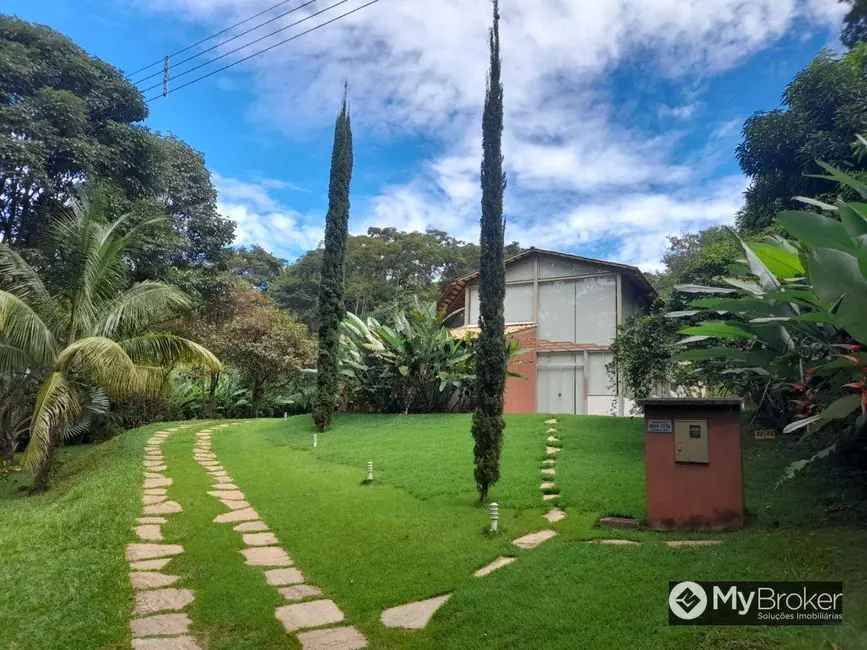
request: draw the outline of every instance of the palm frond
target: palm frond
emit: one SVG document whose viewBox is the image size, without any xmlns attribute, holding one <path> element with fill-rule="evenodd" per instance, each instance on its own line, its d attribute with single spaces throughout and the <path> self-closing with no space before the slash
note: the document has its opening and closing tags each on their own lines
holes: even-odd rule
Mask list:
<svg viewBox="0 0 867 650">
<path fill-rule="evenodd" d="M 114 397 L 120 397 L 147 389 L 141 383 L 135 364 L 120 344 L 105 337 L 86 337 L 73 343 L 59 353 L 56 363 L 56 369 L 65 372 L 74 371 L 83 374 Z"/>
<path fill-rule="evenodd" d="M 110 408 L 110 401 L 106 392 L 100 388 L 96 387 L 90 387 L 87 391 L 86 395 L 82 402 L 82 414 L 81 418 L 74 422 L 69 424 L 62 429 L 61 436 L 64 440 L 86 433 L 92 426 L 94 417 L 107 413 Z"/>
<path fill-rule="evenodd" d="M 81 417 L 81 401 L 78 387 L 62 372 L 54 372 L 43 384 L 38 393 L 30 428 L 30 440 L 22 458 L 21 464 L 28 471 L 35 471 L 40 467 L 51 447 L 53 432 L 73 422 Z"/>
<path fill-rule="evenodd" d="M 0 291 L 0 337 L 7 346 L 18 349 L 34 363 L 48 367 L 53 362 L 56 351 L 56 342 L 53 334 L 47 325 L 33 309 L 20 298 L 6 291 Z M 11 352 L 6 356 L 9 361 L 13 360 Z"/>
<path fill-rule="evenodd" d="M 132 360 L 139 365 L 169 368 L 179 365 L 202 366 L 213 372 L 218 372 L 222 370 L 222 365 L 215 355 L 201 345 L 184 338 L 169 334 L 153 333 L 121 341 L 120 344 Z"/>
<path fill-rule="evenodd" d="M 178 288 L 157 282 L 141 282 L 119 296 L 108 305 L 93 334 L 110 337 L 125 332 L 137 332 L 154 322 L 171 318 L 190 305 L 190 298 Z"/>
<path fill-rule="evenodd" d="M 0 277 L 2 281 L 0 288 L 7 291 L 26 302 L 50 327 L 58 324 L 60 320 L 56 304 L 42 281 L 34 269 L 15 251 L 5 245 L 0 245 Z"/>
</svg>

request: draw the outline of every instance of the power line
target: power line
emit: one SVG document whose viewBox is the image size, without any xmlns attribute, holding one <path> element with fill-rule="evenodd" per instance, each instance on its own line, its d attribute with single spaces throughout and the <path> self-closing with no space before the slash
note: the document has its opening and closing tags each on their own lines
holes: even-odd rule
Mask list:
<svg viewBox="0 0 867 650">
<path fill-rule="evenodd" d="M 282 1 L 260 12 L 222 30 L 200 40 L 193 44 L 172 53 L 168 56 L 176 56 L 193 48 L 201 44 L 236 28 L 270 11 L 286 4 L 294 0 L 282 0 Z M 154 66 L 163 62 L 163 58 L 160 59 L 140 69 L 128 74 L 125 78 L 127 79 Z"/>
<path fill-rule="evenodd" d="M 167 94 L 175 92 L 213 75 L 246 61 L 271 50 L 279 46 L 294 40 L 328 25 L 357 12 L 380 1 L 378 0 L 371 0 L 365 4 L 289 38 L 254 53 L 216 70 L 208 73 L 170 90 Z M 157 95 L 145 101 L 148 103 L 163 96 Z"/>
<path fill-rule="evenodd" d="M 223 54 L 198 65 L 183 71 L 174 77 L 175 79 L 184 76 L 209 65 L 214 62 L 229 56 L 254 44 L 260 42 L 322 14 L 336 7 L 345 4 L 351 0 L 339 0 L 339 1 L 321 10 L 283 27 Z M 141 90 L 143 94 L 163 85 L 158 83 Z M 342 15 L 349 15 L 353 11 Z M 368 6 L 369 5 L 364 5 L 358 9 Z M 308 33 L 303 31 L 302 35 Z"/>
<path fill-rule="evenodd" d="M 180 66 L 226 44 L 284 17 L 296 12 L 320 0 L 309 0 L 299 6 L 278 15 L 268 20 L 246 30 L 199 52 L 176 63 L 171 63 L 172 68 Z M 158 71 L 150 75 L 139 80 L 132 82 L 136 85 L 155 77 L 162 75 L 163 71 Z M 168 56 L 171 57 L 196 46 L 194 45 Z"/>
</svg>

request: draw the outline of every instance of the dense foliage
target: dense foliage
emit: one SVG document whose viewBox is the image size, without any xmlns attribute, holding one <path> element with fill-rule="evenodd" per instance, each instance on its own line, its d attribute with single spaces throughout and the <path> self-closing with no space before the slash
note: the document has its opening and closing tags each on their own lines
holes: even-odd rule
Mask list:
<svg viewBox="0 0 867 650">
<path fill-rule="evenodd" d="M 482 125 L 483 137 L 483 158 L 481 167 L 482 209 L 481 219 L 479 291 L 480 333 L 476 356 L 476 405 L 472 426 L 472 434 L 474 438 L 475 476 L 481 503 L 486 500 L 489 487 L 499 480 L 499 464 L 505 423 L 503 419 L 504 395 L 507 366 L 507 357 L 504 342 L 505 321 L 504 316 L 505 283 L 503 199 L 506 182 L 503 166 L 502 143 L 503 121 L 503 87 L 501 81 L 501 68 L 498 0 L 494 0 L 494 19 L 490 34 L 490 66 Z"/>
<path fill-rule="evenodd" d="M 855 153 L 852 134 L 864 131 L 867 120 L 867 44 L 862 44 L 841 55 L 828 51 L 821 52 L 787 87 L 783 96 L 785 110 L 763 111 L 756 113 L 746 121 L 743 131 L 744 140 L 737 150 L 738 161 L 743 172 L 752 179 L 745 196 L 745 205 L 738 216 L 738 226 L 742 231 L 756 232 L 773 225 L 775 216 L 780 211 L 797 207 L 794 198 L 799 196 L 823 198 L 833 202 L 835 189 L 810 175 L 822 172 L 814 162 L 820 159 L 852 172 L 864 172 L 867 168 L 867 157 Z"/>
<path fill-rule="evenodd" d="M 178 288 L 152 281 L 130 284 L 125 260 L 140 245 L 148 227 L 156 223 L 152 220 L 130 226 L 128 215 L 113 218 L 99 187 L 88 189 L 71 201 L 70 210 L 54 216 L 48 236 L 58 250 L 51 279 L 46 282 L 16 251 L 0 244 L 0 373 L 15 382 L 37 376 L 40 385 L 30 414 L 29 441 L 21 464 L 36 474 L 36 489 L 45 489 L 49 484 L 54 457 L 61 440 L 78 432 L 96 408 L 90 404 L 100 401 L 92 390 L 97 387 L 116 400 L 135 393 L 160 392 L 169 371 L 180 363 L 200 364 L 217 371 L 222 365 L 208 349 L 179 336 L 153 332 L 151 326 L 190 306 L 189 299 Z"/>
<path fill-rule="evenodd" d="M 867 0 L 838 0 L 842 3 L 850 5 L 850 9 L 844 18 L 841 36 L 841 40 L 847 47 L 852 48 L 859 44 L 867 41 Z"/>
<path fill-rule="evenodd" d="M 412 309 L 416 296 L 423 302 L 437 299 L 448 283 L 479 269 L 479 245 L 459 240 L 442 231 L 404 232 L 394 228 L 380 228 L 370 227 L 365 235 L 348 236 L 345 263 L 345 304 L 347 309 L 361 317 L 371 316 L 380 320 L 387 318 L 396 310 Z M 278 306 L 291 312 L 302 322 L 315 330 L 318 324 L 317 299 L 323 251 L 321 247 L 307 253 L 285 268 L 268 286 L 268 294 Z M 516 241 L 505 247 L 507 257 L 523 250 Z"/>
<path fill-rule="evenodd" d="M 130 214 L 130 222 L 146 221 L 163 214 L 169 218 L 152 227 L 150 244 L 142 245 L 128 261 L 134 280 L 161 280 L 176 284 L 197 297 L 209 298 L 221 289 L 220 278 L 235 225 L 217 213 L 215 191 L 201 155 L 179 139 L 154 133 L 136 123 L 147 117 L 147 109 L 137 88 L 125 79 L 119 70 L 88 54 L 63 35 L 47 27 L 0 15 L 0 241 L 15 249 L 44 274 L 51 272 L 52 243 L 45 237 L 58 210 L 83 182 L 100 179 L 116 214 Z"/>
<path fill-rule="evenodd" d="M 339 376 L 340 326 L 345 315 L 344 292 L 345 258 L 350 206 L 350 186 L 353 168 L 353 147 L 350 117 L 345 93 L 341 109 L 336 121 L 329 188 L 329 207 L 326 217 L 324 250 L 321 263 L 318 309 L 319 318 L 318 329 L 317 389 L 313 412 L 313 418 L 320 431 L 326 430 L 339 403 Z"/>
<path fill-rule="evenodd" d="M 725 359 L 730 368 L 764 385 L 769 399 L 777 398 L 776 411 L 792 413 L 796 421 L 784 430 L 791 431 L 808 426 L 814 430 L 836 420 L 850 423 L 841 429 L 843 433 L 867 431 L 867 354 L 862 350 L 867 343 L 867 203 L 838 199 L 833 206 L 810 200 L 810 206 L 823 208 L 826 214 L 807 211 L 785 211 L 778 216 L 779 224 L 795 241 L 773 237 L 742 244 L 749 266 L 748 272 L 724 280 L 724 286 L 679 288 L 684 291 L 719 296 L 692 301 L 691 306 L 700 312 L 721 313 L 734 316 L 724 321 L 709 321 L 680 330 L 691 340 L 712 340 L 724 343 L 707 349 L 681 352 L 674 359 L 699 364 L 709 359 Z M 829 165 L 820 163 L 829 172 L 825 178 L 836 181 L 867 200 L 867 185 Z"/>
</svg>

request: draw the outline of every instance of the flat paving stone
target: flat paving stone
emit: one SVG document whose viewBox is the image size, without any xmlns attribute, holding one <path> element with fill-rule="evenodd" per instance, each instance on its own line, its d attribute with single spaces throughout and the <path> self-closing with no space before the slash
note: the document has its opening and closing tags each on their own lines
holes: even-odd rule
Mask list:
<svg viewBox="0 0 867 650">
<path fill-rule="evenodd" d="M 279 541 L 274 533 L 268 532 L 261 533 L 248 533 L 242 535 L 243 542 L 248 546 L 266 546 L 279 544 Z"/>
<path fill-rule="evenodd" d="M 181 576 L 169 575 L 158 572 L 134 572 L 130 574 L 130 580 L 134 589 L 150 589 L 169 586 L 179 580 Z"/>
<path fill-rule="evenodd" d="M 154 472 L 146 471 L 144 474 L 145 479 L 149 479 L 153 478 L 162 479 L 167 478 L 162 474 Z"/>
<path fill-rule="evenodd" d="M 546 454 L 555 454 L 559 452 L 561 448 L 557 447 L 547 446 L 546 449 Z"/>
<path fill-rule="evenodd" d="M 166 588 L 168 589 L 157 589 L 149 591 L 141 591 L 136 593 L 136 604 L 134 612 L 136 615 L 149 614 L 161 611 L 172 610 L 181 610 L 191 603 L 194 599 L 194 594 L 192 590 L 184 589 Z"/>
<path fill-rule="evenodd" d="M 556 465 L 556 460 L 554 459 L 545 459 L 540 463 L 544 466 L 548 467 Z"/>
<path fill-rule="evenodd" d="M 664 542 L 667 546 L 671 548 L 694 547 L 704 547 L 718 545 L 723 542 L 720 540 L 669 540 Z"/>
<path fill-rule="evenodd" d="M 545 431 L 548 434 L 556 433 L 558 430 L 552 427 Z"/>
<path fill-rule="evenodd" d="M 517 546 L 524 549 L 531 549 L 536 547 L 545 541 L 557 535 L 557 531 L 550 529 L 545 529 L 521 537 L 514 540 L 512 543 Z"/>
<path fill-rule="evenodd" d="M 232 510 L 240 510 L 245 509 L 250 507 L 249 502 L 243 500 L 239 500 L 219 499 L 224 505 Z"/>
<path fill-rule="evenodd" d="M 168 521 L 165 517 L 153 516 L 146 517 L 140 517 L 136 520 L 138 524 L 164 524 Z"/>
<path fill-rule="evenodd" d="M 147 468 L 150 471 L 155 473 L 158 472 L 163 472 L 167 470 L 167 465 L 164 464 L 164 460 L 155 465 Z M 161 474 L 157 476 L 162 476 Z"/>
<path fill-rule="evenodd" d="M 150 488 L 142 490 L 145 495 L 152 495 L 163 496 L 167 495 L 167 488 Z"/>
<path fill-rule="evenodd" d="M 132 562 L 130 564 L 131 569 L 137 571 L 157 571 L 165 567 L 170 562 L 171 558 L 165 558 L 161 559 L 157 559 Z"/>
<path fill-rule="evenodd" d="M 144 524 L 134 528 L 134 531 L 139 539 L 146 541 L 162 541 L 163 537 L 161 531 L 160 525 L 156 524 Z"/>
<path fill-rule="evenodd" d="M 209 467 L 213 467 L 220 466 L 220 465 L 219 461 L 211 460 L 204 460 L 200 461 L 201 466 Z"/>
<path fill-rule="evenodd" d="M 332 600 L 318 600 L 278 607 L 275 612 L 275 616 L 283 625 L 287 632 L 293 632 L 300 629 L 323 626 L 344 621 L 344 614 Z"/>
<path fill-rule="evenodd" d="M 233 480 L 228 476 L 215 476 L 214 479 L 215 483 L 233 483 Z"/>
<path fill-rule="evenodd" d="M 351 626 L 332 628 L 299 633 L 297 637 L 302 646 L 302 650 L 355 650 L 367 647 L 367 640 L 357 629 Z"/>
<path fill-rule="evenodd" d="M 158 504 L 145 506 L 143 509 L 144 514 L 149 515 L 174 514 L 182 511 L 182 507 L 179 503 L 172 501 L 168 501 Z"/>
<path fill-rule="evenodd" d="M 548 438 L 546 438 L 546 442 L 553 443 L 559 443 L 562 441 L 561 440 L 553 436 L 548 436 Z"/>
<path fill-rule="evenodd" d="M 553 481 L 544 481 L 540 484 L 539 489 L 542 490 L 551 489 L 555 487 L 556 483 Z"/>
<path fill-rule="evenodd" d="M 186 614 L 181 613 L 177 614 L 162 614 L 130 621 L 130 626 L 134 637 L 165 636 L 185 634 L 188 630 L 191 620 Z"/>
<path fill-rule="evenodd" d="M 632 540 L 620 539 L 597 539 L 595 540 L 588 540 L 587 543 L 595 544 L 610 545 L 638 545 L 640 543 Z"/>
<path fill-rule="evenodd" d="M 494 571 L 510 564 L 518 558 L 501 556 L 489 564 L 481 568 L 474 573 L 473 576 L 478 578 L 487 576 Z"/>
<path fill-rule="evenodd" d="M 172 479 L 160 476 L 160 478 L 145 478 L 143 488 L 150 488 L 167 487 L 172 485 Z"/>
<path fill-rule="evenodd" d="M 234 531 L 243 533 L 250 532 L 260 532 L 269 530 L 268 526 L 263 521 L 248 521 L 250 522 L 245 522 L 238 525 L 233 528 Z"/>
<path fill-rule="evenodd" d="M 194 637 L 185 635 L 183 636 L 161 638 L 136 638 L 132 640 L 132 646 L 133 650 L 202 650 Z"/>
<path fill-rule="evenodd" d="M 237 523 L 245 521 L 259 520 L 260 518 L 254 509 L 250 508 L 247 508 L 242 510 L 236 510 L 219 515 L 213 519 L 214 523 Z"/>
<path fill-rule="evenodd" d="M 320 596 L 324 594 L 320 588 L 313 585 L 303 584 L 299 584 L 294 586 L 284 587 L 279 588 L 278 590 L 288 601 L 296 601 L 315 596 Z"/>
<path fill-rule="evenodd" d="M 176 544 L 129 543 L 126 548 L 126 552 L 125 556 L 127 561 L 136 561 L 153 559 L 174 556 L 183 553 L 183 546 Z"/>
<path fill-rule="evenodd" d="M 553 476 L 556 475 L 556 469 L 552 467 L 548 468 L 545 468 L 541 469 L 541 474 L 549 476 Z"/>
<path fill-rule="evenodd" d="M 144 460 L 142 464 L 146 467 L 154 467 L 162 464 L 162 461 L 154 460 Z"/>
<path fill-rule="evenodd" d="M 304 582 L 304 578 L 301 572 L 296 568 L 286 568 L 282 569 L 276 569 L 265 571 L 266 580 L 269 585 L 276 586 L 281 586 L 299 584 Z"/>
<path fill-rule="evenodd" d="M 239 500 L 245 500 L 245 495 L 241 491 L 237 490 L 215 490 L 207 492 L 210 495 L 216 497 L 220 499 Z"/>
<path fill-rule="evenodd" d="M 276 567 L 290 567 L 293 563 L 290 557 L 283 548 L 276 546 L 268 547 L 257 547 L 241 549 L 240 552 L 245 556 L 247 566 L 253 566 Z"/>
<path fill-rule="evenodd" d="M 234 483 L 228 482 L 230 483 L 218 483 L 211 486 L 211 490 L 237 490 L 238 488 Z"/>
<path fill-rule="evenodd" d="M 381 622 L 387 627 L 409 629 L 422 629 L 426 626 L 437 610 L 447 602 L 452 594 L 448 594 L 421 601 L 414 602 L 384 610 L 381 615 Z"/>
<path fill-rule="evenodd" d="M 636 519 L 625 517 L 604 517 L 600 519 L 599 524 L 603 526 L 632 529 L 638 528 L 639 523 Z"/>
<path fill-rule="evenodd" d="M 555 418 L 551 418 L 551 419 L 546 420 L 545 419 L 544 424 L 557 424 L 558 422 L 559 421 Z"/>
<path fill-rule="evenodd" d="M 544 501 L 549 501 L 558 499 L 560 495 L 558 493 L 556 494 L 544 494 L 542 497 Z"/>
<path fill-rule="evenodd" d="M 559 508 L 552 508 L 549 512 L 543 515 L 550 523 L 555 523 L 560 521 L 566 518 L 566 512 Z"/>
<path fill-rule="evenodd" d="M 151 505 L 163 502 L 167 500 L 167 495 L 152 495 L 144 494 L 142 497 L 142 505 Z"/>
</svg>

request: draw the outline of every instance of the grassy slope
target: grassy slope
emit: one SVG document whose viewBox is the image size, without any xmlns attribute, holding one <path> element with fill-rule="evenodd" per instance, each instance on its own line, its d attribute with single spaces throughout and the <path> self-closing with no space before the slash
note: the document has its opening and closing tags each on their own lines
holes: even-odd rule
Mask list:
<svg viewBox="0 0 867 650">
<path fill-rule="evenodd" d="M 20 475 L 0 485 L 0 648 L 11 650 L 61 648 L 78 649 L 130 647 L 128 622 L 133 599 L 127 576 L 128 567 L 124 559 L 124 546 L 131 538 L 131 527 L 140 509 L 142 448 L 149 432 L 160 428 L 156 425 L 132 432 L 84 453 L 63 453 L 54 488 L 49 494 L 33 497 L 17 489 L 30 481 Z"/>
<path fill-rule="evenodd" d="M 342 416 L 313 451 L 310 418 L 263 421 L 214 433 L 214 448 L 225 466 L 307 576 L 332 596 L 377 648 L 730 648 L 816 648 L 826 639 L 841 642 L 843 648 L 867 647 L 867 567 L 859 549 L 867 546 L 865 531 L 830 527 L 820 490 L 810 477 L 770 490 L 789 454 L 777 447 L 747 445 L 748 504 L 757 515 L 747 531 L 725 536 L 725 545 L 707 549 L 674 551 L 661 544 L 662 535 L 639 532 L 625 534 L 645 542 L 639 547 L 600 547 L 579 541 L 608 534 L 593 526 L 600 514 L 619 513 L 643 517 L 643 472 L 639 423 L 605 418 L 563 418 L 558 482 L 570 517 L 556 526 L 562 534 L 532 552 L 514 549 L 509 540 L 544 523 L 538 485 L 545 436 L 542 416 L 509 416 L 502 479 L 491 496 L 503 504 L 503 536 L 485 536 L 486 509 L 475 508 L 468 415 L 400 417 Z M 55 493 L 35 499 L 0 493 L 0 600 L 2 648 L 128 648 L 127 622 L 132 600 L 122 553 L 139 508 L 139 461 L 148 426 L 67 462 Z M 190 609 L 197 635 L 208 649 L 297 648 L 272 617 L 280 596 L 265 584 L 261 572 L 244 566 L 239 535 L 228 526 L 210 522 L 224 508 L 207 494 L 206 472 L 191 460 L 193 429 L 172 436 L 164 447 L 173 483 L 168 495 L 185 506 L 163 529 L 168 541 L 183 542 L 187 551 L 170 565 L 198 595 Z M 668 579 L 826 579 L 845 578 L 847 626 L 843 629 L 795 628 L 668 628 L 666 613 Z M 378 623 L 380 608 L 451 591 L 456 594 L 423 632 L 388 630 Z M 482 580 L 470 578 L 472 571 L 501 554 L 519 555 L 519 562 Z M 367 459 L 376 462 L 376 485 L 362 486 Z"/>
</svg>

